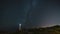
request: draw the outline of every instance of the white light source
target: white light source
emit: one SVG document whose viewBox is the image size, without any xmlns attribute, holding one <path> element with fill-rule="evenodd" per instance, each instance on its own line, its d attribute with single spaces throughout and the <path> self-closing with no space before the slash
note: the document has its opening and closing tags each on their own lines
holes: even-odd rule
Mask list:
<svg viewBox="0 0 60 34">
<path fill-rule="evenodd" d="M 21 30 L 21 24 L 19 24 L 19 30 Z"/>
<path fill-rule="evenodd" d="M 21 26 L 21 24 L 18 25 Z"/>
</svg>

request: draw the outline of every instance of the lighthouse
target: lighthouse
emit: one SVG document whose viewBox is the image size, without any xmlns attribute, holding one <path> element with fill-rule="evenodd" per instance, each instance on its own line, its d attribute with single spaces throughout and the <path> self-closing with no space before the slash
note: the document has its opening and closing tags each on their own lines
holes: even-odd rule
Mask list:
<svg viewBox="0 0 60 34">
<path fill-rule="evenodd" d="M 21 29 L 21 24 L 19 24 L 19 32 Z"/>
</svg>

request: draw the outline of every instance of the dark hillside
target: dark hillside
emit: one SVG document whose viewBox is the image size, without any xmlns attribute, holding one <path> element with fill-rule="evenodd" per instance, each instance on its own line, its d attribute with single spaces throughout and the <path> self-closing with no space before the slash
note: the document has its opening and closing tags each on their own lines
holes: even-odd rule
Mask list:
<svg viewBox="0 0 60 34">
<path fill-rule="evenodd" d="M 0 34 L 3 34 L 1 33 L 6 34 L 60 34 L 60 25 L 56 25 L 56 26 L 49 27 L 41 28 L 35 28 L 27 29 L 23 29 L 20 31 L 19 32 L 17 28 L 16 32 L 8 32 L 0 31 Z"/>
</svg>

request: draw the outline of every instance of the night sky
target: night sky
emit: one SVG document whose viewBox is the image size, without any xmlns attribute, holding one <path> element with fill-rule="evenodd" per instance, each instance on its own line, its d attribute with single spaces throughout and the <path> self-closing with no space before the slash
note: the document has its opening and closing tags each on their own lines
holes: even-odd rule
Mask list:
<svg viewBox="0 0 60 34">
<path fill-rule="evenodd" d="M 0 16 L 1 14 L 0 19 L 0 30 L 9 31 L 10 30 L 14 30 L 18 28 L 18 24 L 22 24 L 22 28 L 23 26 L 25 28 L 26 26 L 26 28 L 33 27 L 38 27 L 45 26 L 43 27 L 53 25 L 59 24 L 58 25 L 60 24 L 60 1 L 58 0 L 3 0 L 2 2 L 1 0 L 0 9 Z"/>
</svg>

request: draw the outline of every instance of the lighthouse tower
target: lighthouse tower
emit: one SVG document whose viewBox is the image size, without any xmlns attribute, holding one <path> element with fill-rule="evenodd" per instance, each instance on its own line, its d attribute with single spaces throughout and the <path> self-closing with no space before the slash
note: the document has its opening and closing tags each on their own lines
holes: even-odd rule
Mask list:
<svg viewBox="0 0 60 34">
<path fill-rule="evenodd" d="M 21 29 L 21 24 L 19 24 L 19 32 Z"/>
</svg>

